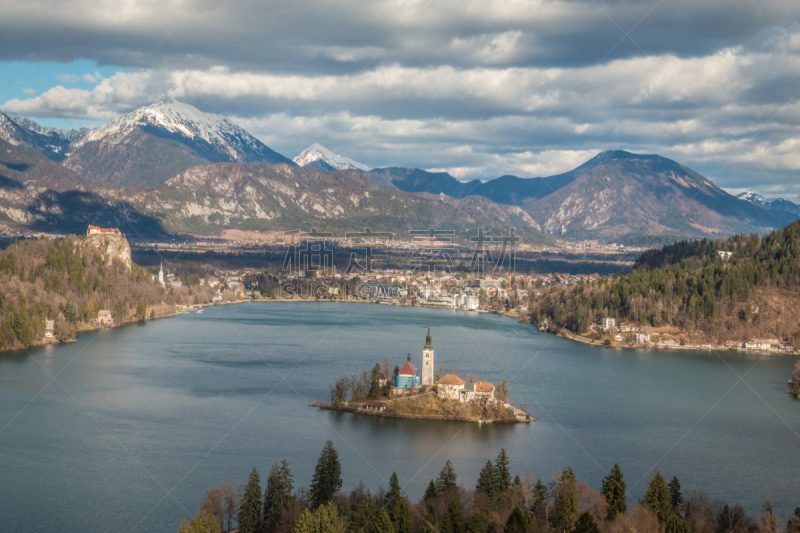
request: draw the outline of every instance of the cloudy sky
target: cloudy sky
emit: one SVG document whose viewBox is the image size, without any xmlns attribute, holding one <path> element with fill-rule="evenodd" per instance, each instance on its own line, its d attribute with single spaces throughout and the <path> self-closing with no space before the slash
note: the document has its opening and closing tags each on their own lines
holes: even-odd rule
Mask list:
<svg viewBox="0 0 800 533">
<path fill-rule="evenodd" d="M 797 199 L 800 188 L 800 7 L 798 0 L 531 0 L 395 0 L 236 2 L 209 0 L 0 0 L 0 109 L 58 127 L 97 126 L 118 114 L 172 97 L 233 119 L 278 152 L 292 158 L 313 141 L 371 166 L 402 166 L 446 170 L 460 178 L 490 179 L 506 173 L 530 178 L 569 170 L 600 151 L 615 148 L 665 155 L 691 167 L 733 192 L 744 189 Z"/>
</svg>

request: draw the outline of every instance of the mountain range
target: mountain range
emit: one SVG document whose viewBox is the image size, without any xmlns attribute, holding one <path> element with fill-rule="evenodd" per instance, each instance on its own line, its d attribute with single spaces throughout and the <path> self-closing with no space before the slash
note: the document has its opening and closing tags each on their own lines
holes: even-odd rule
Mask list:
<svg viewBox="0 0 800 533">
<path fill-rule="evenodd" d="M 78 228 L 88 222 L 119 225 L 144 235 L 184 232 L 212 234 L 227 228 L 263 230 L 308 228 L 353 231 L 366 227 L 399 233 L 427 224 L 470 231 L 482 226 L 501 230 L 513 226 L 521 229 L 530 240 L 590 239 L 631 244 L 655 244 L 685 238 L 722 236 L 742 232 L 763 233 L 783 226 L 800 216 L 800 206 L 784 200 L 768 200 L 755 194 L 730 195 L 699 174 L 665 157 L 616 150 L 603 152 L 569 172 L 549 177 L 524 178 L 508 175 L 487 181 L 463 182 L 446 173 L 393 167 L 373 169 L 315 143 L 291 161 L 222 116 L 204 113 L 187 104 L 170 99 L 121 115 L 96 129 L 60 130 L 43 127 L 29 120 L 0 114 L 0 217 L 10 224 L 46 229 Z"/>
</svg>

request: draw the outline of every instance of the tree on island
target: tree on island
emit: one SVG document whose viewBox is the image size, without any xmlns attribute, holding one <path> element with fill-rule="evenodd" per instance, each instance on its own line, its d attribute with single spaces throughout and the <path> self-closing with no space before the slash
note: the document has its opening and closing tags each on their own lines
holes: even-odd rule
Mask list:
<svg viewBox="0 0 800 533">
<path fill-rule="evenodd" d="M 318 460 L 312 480 L 310 491 L 311 507 L 315 509 L 332 500 L 335 493 L 342 487 L 341 468 L 337 452 L 333 446 L 332 441 L 328 440 L 325 444 Z"/>
<path fill-rule="evenodd" d="M 259 533 L 261 526 L 261 518 L 262 496 L 259 475 L 255 467 L 251 472 L 245 488 L 241 504 L 239 510 L 238 520 L 239 530 L 242 533 Z"/>
<path fill-rule="evenodd" d="M 605 497 L 608 504 L 608 518 L 612 520 L 619 514 L 623 514 L 627 511 L 626 496 L 626 485 L 619 465 L 615 464 L 608 476 L 604 478 L 601 492 Z"/>
</svg>

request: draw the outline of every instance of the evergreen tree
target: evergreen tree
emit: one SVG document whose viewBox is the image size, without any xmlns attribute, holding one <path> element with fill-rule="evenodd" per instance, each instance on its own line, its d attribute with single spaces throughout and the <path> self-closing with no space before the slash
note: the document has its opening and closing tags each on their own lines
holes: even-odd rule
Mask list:
<svg viewBox="0 0 800 533">
<path fill-rule="evenodd" d="M 487 462 L 480 472 L 476 487 L 476 491 L 483 493 L 486 497 L 493 498 L 497 495 L 496 487 L 497 489 L 495 468 L 489 460 Z"/>
<path fill-rule="evenodd" d="M 314 472 L 310 489 L 311 507 L 315 509 L 324 504 L 332 500 L 335 494 L 342 487 L 341 468 L 337 452 L 333 446 L 332 441 L 328 439 L 324 446 Z"/>
<path fill-rule="evenodd" d="M 508 457 L 507 457 L 505 449 L 503 448 L 497 457 L 495 464 L 495 472 L 497 487 L 497 493 L 505 492 L 511 488 L 511 480 Z"/>
<path fill-rule="evenodd" d="M 567 468 L 567 469 L 563 471 L 559 481 L 562 483 L 576 483 L 576 476 L 571 466 Z"/>
<path fill-rule="evenodd" d="M 271 468 L 264 495 L 263 514 L 263 530 L 267 533 L 272 533 L 277 525 L 284 509 L 287 504 L 293 497 L 293 477 L 286 460 L 282 460 L 280 465 L 274 464 Z"/>
<path fill-rule="evenodd" d="M 259 533 L 261 526 L 261 518 L 262 496 L 259 475 L 255 467 L 251 472 L 245 488 L 239 510 L 238 518 L 239 530 L 242 533 Z"/>
<path fill-rule="evenodd" d="M 386 495 L 385 499 L 385 503 L 387 508 L 391 509 L 399 498 L 401 498 L 401 490 L 396 472 L 393 472 L 390 478 L 389 483 L 389 491 Z"/>
<path fill-rule="evenodd" d="M 518 507 L 514 507 L 507 520 L 504 527 L 504 533 L 529 533 L 530 527 L 530 520 L 526 513 L 523 513 Z"/>
<path fill-rule="evenodd" d="M 553 529 L 558 533 L 563 533 L 572 530 L 577 517 L 578 505 L 574 489 L 574 483 L 569 481 L 561 483 L 557 489 L 552 511 L 549 518 Z"/>
<path fill-rule="evenodd" d="M 677 477 L 675 475 L 668 485 L 670 494 L 671 507 L 674 513 L 678 513 L 681 506 L 683 502 L 680 483 Z"/>
<path fill-rule="evenodd" d="M 480 509 L 474 513 L 466 523 L 466 533 L 488 533 L 491 523 L 491 515 L 489 511 L 485 509 Z"/>
<path fill-rule="evenodd" d="M 408 499 L 402 496 L 399 496 L 390 509 L 390 516 L 395 533 L 412 533 L 412 525 L 411 507 Z"/>
<path fill-rule="evenodd" d="M 438 491 L 433 479 L 431 479 L 429 484 L 423 496 L 423 501 L 426 501 L 432 498 L 436 498 L 438 495 Z"/>
<path fill-rule="evenodd" d="M 457 484 L 457 477 L 451 462 L 448 458 L 444 467 L 440 472 L 435 484 L 437 493 L 437 495 L 442 495 L 452 489 L 456 488 Z"/>
<path fill-rule="evenodd" d="M 659 470 L 655 475 L 650 482 L 648 489 L 644 497 L 644 502 L 645 506 L 654 512 L 658 518 L 659 522 L 663 524 L 667 519 L 671 513 L 671 504 L 670 491 L 665 479 Z"/>
<path fill-rule="evenodd" d="M 442 523 L 440 529 L 440 533 L 465 533 L 465 526 L 459 505 L 453 497 L 448 504 L 442 519 Z"/>
<path fill-rule="evenodd" d="M 387 509 L 381 509 L 378 514 L 377 519 L 372 529 L 371 533 L 395 533 L 391 520 L 386 510 Z"/>
<path fill-rule="evenodd" d="M 294 533 L 318 533 L 318 529 L 316 519 L 307 508 L 303 510 L 295 524 Z M 240 525 L 240 532 L 241 530 L 241 523 Z"/>
<path fill-rule="evenodd" d="M 516 475 L 513 482 L 513 487 L 515 487 L 515 488 L 520 486 L 522 482 L 519 476 L 520 475 Z"/>
<path fill-rule="evenodd" d="M 330 502 L 319 507 L 315 513 L 317 533 L 343 533 L 342 521 L 339 516 L 337 506 L 334 502 Z"/>
<path fill-rule="evenodd" d="M 688 527 L 684 521 L 674 514 L 670 514 L 666 521 L 664 525 L 664 533 L 689 533 Z"/>
<path fill-rule="evenodd" d="M 626 485 L 619 465 L 615 464 L 608 476 L 604 478 L 601 492 L 605 497 L 608 504 L 608 518 L 612 520 L 619 514 L 623 514 L 627 511 L 626 496 Z"/>
<path fill-rule="evenodd" d="M 573 532 L 576 533 L 601 533 L 592 515 L 588 512 L 583 512 L 578 518 L 575 524 Z"/>
<path fill-rule="evenodd" d="M 539 519 L 543 520 L 545 517 L 547 509 L 547 503 L 548 489 L 539 476 L 537 477 L 537 481 L 533 489 L 531 497 L 531 513 Z"/>
</svg>

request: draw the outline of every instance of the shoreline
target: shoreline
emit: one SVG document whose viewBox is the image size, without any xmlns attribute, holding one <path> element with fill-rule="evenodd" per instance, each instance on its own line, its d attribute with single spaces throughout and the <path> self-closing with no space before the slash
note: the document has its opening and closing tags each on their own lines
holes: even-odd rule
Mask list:
<svg viewBox="0 0 800 533">
<path fill-rule="evenodd" d="M 431 414 L 412 414 L 398 413 L 383 411 L 373 411 L 345 406 L 336 406 L 329 404 L 310 404 L 310 407 L 333 411 L 352 413 L 358 415 L 373 416 L 378 417 L 400 419 L 434 420 L 443 421 L 461 421 L 475 423 L 480 425 L 501 423 L 508 424 L 528 423 L 538 421 L 538 418 L 530 416 L 526 419 L 511 418 L 507 419 L 486 419 L 470 417 L 462 417 Z"/>
</svg>

